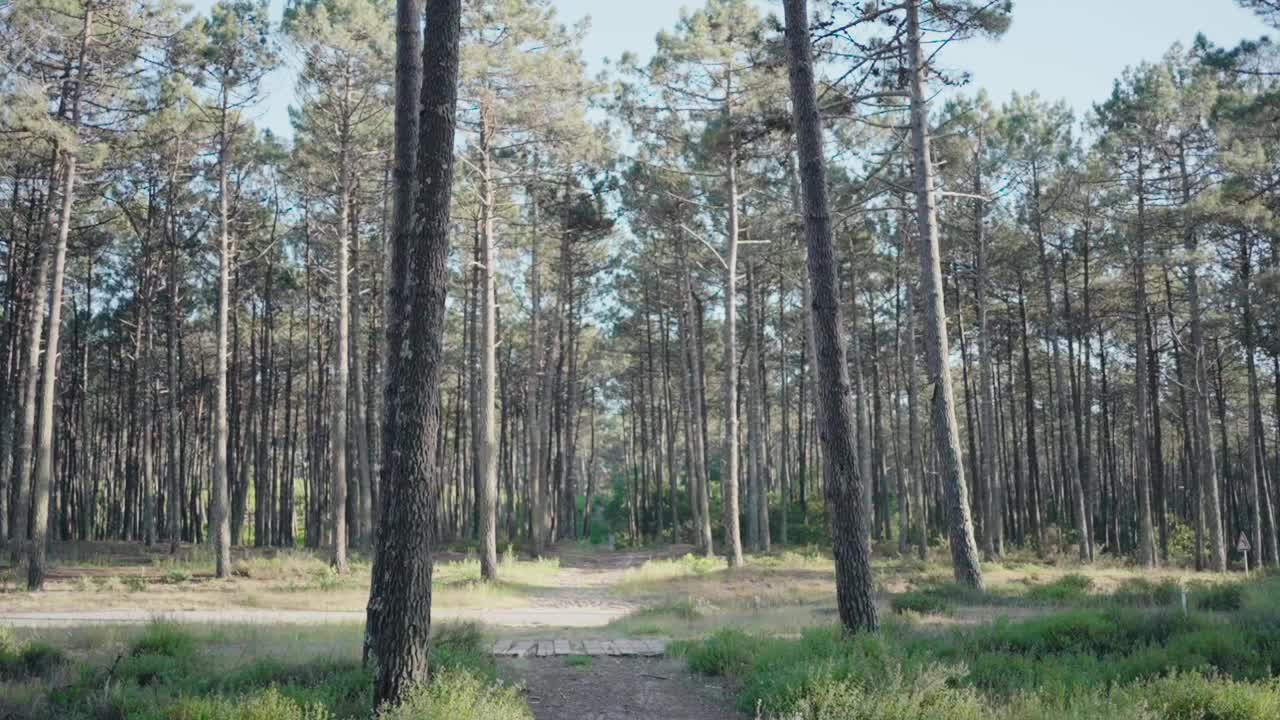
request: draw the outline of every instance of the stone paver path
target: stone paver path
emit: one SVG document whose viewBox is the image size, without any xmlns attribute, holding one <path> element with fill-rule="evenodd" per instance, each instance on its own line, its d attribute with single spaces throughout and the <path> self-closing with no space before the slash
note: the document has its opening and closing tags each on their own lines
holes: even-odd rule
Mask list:
<svg viewBox="0 0 1280 720">
<path fill-rule="evenodd" d="M 645 639 L 587 640 L 550 639 L 546 640 L 498 640 L 491 646 L 491 653 L 497 656 L 517 658 L 527 657 L 582 656 L 658 657 L 665 654 L 667 643 L 665 638 Z"/>
</svg>

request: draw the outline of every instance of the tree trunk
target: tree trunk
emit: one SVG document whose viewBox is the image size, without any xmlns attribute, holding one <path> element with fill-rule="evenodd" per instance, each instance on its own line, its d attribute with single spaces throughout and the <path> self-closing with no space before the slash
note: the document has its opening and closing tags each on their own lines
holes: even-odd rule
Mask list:
<svg viewBox="0 0 1280 720">
<path fill-rule="evenodd" d="M 435 516 L 431 484 L 435 466 L 450 224 L 450 205 L 461 26 L 461 0 L 428 0 L 425 22 L 432 39 L 418 64 L 417 4 L 411 0 L 397 1 L 397 91 L 395 117 L 396 198 L 391 277 L 387 278 L 386 371 L 383 435 L 382 498 L 368 612 L 369 641 L 376 661 L 373 706 L 399 702 L 412 687 L 428 680 L 432 565 L 431 519 Z M 420 108 L 421 128 L 414 122 Z"/>
<path fill-rule="evenodd" d="M 350 128 L 344 116 L 340 128 L 338 222 L 336 237 L 336 336 L 334 344 L 335 360 L 330 439 L 332 458 L 331 536 L 332 542 L 331 565 L 340 575 L 348 572 L 347 549 L 347 493 L 349 480 L 347 463 L 348 437 L 348 392 L 350 380 L 350 341 L 349 246 L 351 198 Z M 344 94 L 344 107 L 351 101 L 350 72 L 345 77 Z"/>
<path fill-rule="evenodd" d="M 1079 443 L 1074 422 L 1068 416 L 1067 393 L 1068 389 L 1063 368 L 1058 331 L 1061 321 L 1055 311 L 1049 262 L 1044 234 L 1039 179 L 1033 172 L 1034 220 L 1042 285 L 1045 301 L 1045 334 L 1050 346 L 1057 415 L 1060 431 L 1063 437 L 1059 463 L 1067 485 L 1066 489 L 1075 504 L 1072 514 L 1075 519 L 1075 527 L 1079 540 L 1079 553 L 1081 561 L 1088 562 L 1094 557 L 1087 523 L 1086 504 L 1079 471 L 1080 466 Z"/>
<path fill-rule="evenodd" d="M 1184 248 L 1188 257 L 1186 285 L 1191 325 L 1191 351 L 1193 363 L 1193 391 L 1198 440 L 1198 476 L 1200 485 L 1203 489 L 1211 566 L 1216 572 L 1225 572 L 1227 568 L 1227 554 L 1222 521 L 1214 443 L 1211 435 L 1208 399 L 1209 390 L 1206 352 L 1199 287 L 1197 251 L 1197 238 L 1194 228 L 1188 223 L 1184 231 Z M 1191 201 L 1184 186 L 1184 204 Z M 1138 202 L 1142 202 L 1141 191 Z M 1224 444 L 1223 452 L 1228 451 Z"/>
<path fill-rule="evenodd" d="M 53 424 L 63 290 L 67 244 L 70 230 L 77 168 L 76 147 L 64 149 L 62 195 L 56 242 L 53 252 L 51 285 L 49 293 L 48 322 L 49 328 L 46 349 L 46 357 L 41 378 L 41 390 L 34 484 L 32 495 L 32 546 L 28 571 L 28 590 L 42 590 L 46 568 L 49 498 L 53 469 Z M 94 12 L 93 5 L 86 5 L 75 78 L 72 89 L 72 132 L 77 132 L 80 122 L 80 107 L 87 56 L 92 39 Z M 25 514 L 25 507 L 19 507 L 20 512 Z M 40 298 L 33 298 L 33 302 L 40 302 Z"/>
<path fill-rule="evenodd" d="M 878 615 L 872 596 L 874 587 L 861 488 L 860 470 L 852 441 L 852 404 L 839 299 L 839 289 L 826 182 L 821 119 L 817 102 L 805 0 L 785 0 L 789 78 L 796 131 L 807 246 L 807 268 L 814 295 L 809 310 L 814 328 L 816 361 L 821 382 L 816 386 L 821 440 L 832 471 L 825 493 L 832 510 L 833 544 L 837 582 L 837 606 L 843 626 L 850 631 L 878 629 Z"/>
<path fill-rule="evenodd" d="M 979 391 L 981 437 L 980 452 L 982 470 L 989 492 L 986 505 L 985 537 L 988 556 L 993 559 L 1003 556 L 1004 533 L 1003 520 L 1004 492 L 1003 483 L 996 463 L 997 441 L 995 418 L 995 385 L 992 361 L 994 353 L 989 329 L 987 287 L 990 281 L 989 276 L 985 227 L 986 200 L 974 199 L 973 204 L 977 259 L 976 308 L 979 331 L 978 341 L 980 386 Z M 973 187 L 973 194 L 980 197 L 983 193 L 981 171 L 982 135 L 978 135 L 978 148 L 974 157 L 975 169 Z"/>
<path fill-rule="evenodd" d="M 920 242 L 921 278 L 920 290 L 923 296 L 926 353 L 931 383 L 934 387 L 933 406 L 933 426 L 946 502 L 954 573 L 957 583 L 980 589 L 983 583 L 970 513 L 948 361 L 949 357 L 936 211 L 925 102 L 924 54 L 921 45 L 919 18 L 919 0 L 908 0 L 907 11 L 910 73 L 911 77 L 911 127 L 917 219 Z"/>
<path fill-rule="evenodd" d="M 726 179 L 726 189 L 728 208 L 725 262 L 724 325 L 724 447 L 722 455 L 723 473 L 722 477 L 725 537 L 725 550 L 730 568 L 742 567 L 743 561 L 739 524 L 738 476 L 739 472 L 738 412 L 737 311 L 736 293 L 739 221 L 738 213 L 737 150 L 733 136 L 730 130 Z M 726 73 L 726 94 L 725 115 L 726 125 L 732 125 L 732 114 L 729 108 L 731 100 L 732 67 Z"/>
<path fill-rule="evenodd" d="M 212 494 L 212 534 L 215 546 L 215 573 L 218 578 L 229 577 L 231 534 L 228 501 L 228 454 L 229 430 L 227 396 L 228 390 L 228 370 L 227 366 L 230 292 L 230 268 L 232 260 L 232 246 L 229 223 L 227 167 L 229 145 L 228 126 L 228 91 L 225 84 L 222 89 L 222 97 L 220 117 L 218 167 L 219 223 L 219 278 L 216 353 L 216 396 L 214 406 L 215 431 Z"/>
<path fill-rule="evenodd" d="M 493 581 L 497 579 L 497 470 L 495 409 L 496 399 L 496 293 L 493 249 L 494 237 L 494 196 L 491 142 L 492 138 L 492 110 L 486 102 L 481 107 L 481 135 L 480 140 L 481 188 L 480 268 L 480 332 L 480 357 L 478 399 L 478 454 L 479 492 L 476 500 L 479 506 L 480 560 L 482 579 Z"/>
</svg>

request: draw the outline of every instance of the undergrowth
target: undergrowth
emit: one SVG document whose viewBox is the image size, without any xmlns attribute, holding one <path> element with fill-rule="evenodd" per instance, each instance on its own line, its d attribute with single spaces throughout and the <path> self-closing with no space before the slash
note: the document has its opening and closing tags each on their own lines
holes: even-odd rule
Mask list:
<svg viewBox="0 0 1280 720">
<path fill-rule="evenodd" d="M 220 644 L 218 631 L 199 634 L 175 623 L 159 620 L 144 627 L 116 652 L 71 664 L 59 649 L 42 643 L 18 643 L 9 632 L 0 630 L 0 717 L 17 720 L 370 720 L 373 675 L 354 658 L 314 657 L 297 660 L 272 656 L 243 659 L 243 650 Z M 414 692 L 402 707 L 382 709 L 377 720 L 501 720 L 530 717 L 518 691 L 501 683 L 477 625 L 438 625 L 432 648 L 433 683 Z"/>
<path fill-rule="evenodd" d="M 848 636 L 838 628 L 813 628 L 796 640 L 755 636 L 729 629 L 680 647 L 693 671 L 732 678 L 743 710 L 768 718 L 815 720 L 956 720 L 987 718 L 1014 720 L 1066 719 L 1149 720 L 1276 720 L 1280 709 L 1280 578 L 1249 585 L 1231 585 L 1230 592 L 1214 589 L 1198 594 L 1186 615 L 1165 596 L 1169 592 L 1161 586 L 1124 588 L 1128 598 L 1140 607 L 1106 605 L 1072 608 L 1033 619 L 940 632 L 890 618 L 880 633 Z M 1088 591 L 1086 583 L 1069 579 L 1041 597 L 1069 601 Z M 912 597 L 931 603 L 930 593 L 918 591 Z"/>
</svg>

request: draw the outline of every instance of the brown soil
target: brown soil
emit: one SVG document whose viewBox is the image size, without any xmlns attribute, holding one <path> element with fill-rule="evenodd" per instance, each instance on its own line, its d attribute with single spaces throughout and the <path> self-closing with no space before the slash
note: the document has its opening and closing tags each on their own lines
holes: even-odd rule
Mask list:
<svg viewBox="0 0 1280 720">
<path fill-rule="evenodd" d="M 514 681 L 524 683 L 528 701 L 537 720 L 747 720 L 745 716 L 733 709 L 733 701 L 722 685 L 711 679 L 691 675 L 682 660 L 666 658 L 628 658 L 594 657 L 588 665 L 573 666 L 564 657 L 512 659 L 503 663 L 504 673 Z"/>
</svg>

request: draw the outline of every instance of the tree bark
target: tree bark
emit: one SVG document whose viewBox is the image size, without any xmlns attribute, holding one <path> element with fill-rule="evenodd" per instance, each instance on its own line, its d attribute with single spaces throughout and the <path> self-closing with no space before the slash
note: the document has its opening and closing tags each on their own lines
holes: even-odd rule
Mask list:
<svg viewBox="0 0 1280 720">
<path fill-rule="evenodd" d="M 878 629 L 878 615 L 872 596 L 874 587 L 861 488 L 860 470 L 852 441 L 852 402 L 839 300 L 839 289 L 829 207 L 821 119 L 818 108 L 805 0 L 785 0 L 785 9 L 789 78 L 796 131 L 807 250 L 807 268 L 814 295 L 809 311 L 814 326 L 816 358 L 821 383 L 817 386 L 820 437 L 832 471 L 825 493 L 832 510 L 833 544 L 837 582 L 837 605 L 843 626 L 850 631 Z"/>
<path fill-rule="evenodd" d="M 989 329 L 987 287 L 990 282 L 988 264 L 985 221 L 986 200 L 974 199 L 973 204 L 977 260 L 976 297 L 976 310 L 979 329 L 978 343 L 979 361 L 979 409 L 981 432 L 980 454 L 982 470 L 989 490 L 986 507 L 985 538 L 988 556 L 993 559 L 1001 557 L 1004 551 L 1004 525 L 1003 521 L 1004 487 L 996 462 L 997 442 L 995 415 L 995 385 L 992 361 L 994 353 Z M 974 156 L 973 194 L 981 197 L 983 193 L 981 170 L 983 138 L 980 133 L 977 138 L 978 146 Z"/>
<path fill-rule="evenodd" d="M 343 116 L 339 130 L 339 173 L 338 224 L 336 236 L 336 336 L 334 344 L 335 360 L 330 441 L 332 456 L 331 516 L 332 520 L 331 538 L 332 544 L 330 564 L 340 575 L 348 572 L 347 549 L 347 493 L 349 480 L 347 463 L 350 366 L 350 343 L 349 246 L 351 199 L 350 129 L 347 118 Z M 351 102 L 350 72 L 344 76 L 343 108 Z"/>
<path fill-rule="evenodd" d="M 423 49 L 420 65 L 415 57 L 419 41 L 416 2 L 399 0 L 397 10 L 396 134 L 396 197 L 391 278 L 387 278 L 386 373 L 383 434 L 382 499 L 368 610 L 369 643 L 376 660 L 373 707 L 399 702 L 414 685 L 428 680 L 432 565 L 431 519 L 435 516 L 431 485 L 435 464 L 445 305 L 461 24 L 461 0 L 428 0 L 425 25 L 433 41 Z"/>
<path fill-rule="evenodd" d="M 731 129 L 728 140 L 728 156 L 725 176 L 728 207 L 724 281 L 724 366 L 724 446 L 722 456 L 725 550 L 729 566 L 735 568 L 743 566 L 743 558 L 739 525 L 739 502 L 738 481 L 739 467 L 738 413 L 737 302 L 736 296 L 739 222 L 738 212 L 737 150 Z M 731 102 L 732 72 L 732 68 L 726 71 L 725 118 L 727 126 L 732 124 Z"/>
<path fill-rule="evenodd" d="M 63 290 L 67 244 L 70 230 L 77 168 L 77 147 L 63 149 L 63 172 L 62 193 L 56 243 L 53 249 L 51 285 L 49 291 L 48 322 L 49 326 L 45 361 L 41 378 L 41 392 L 34 481 L 32 493 L 31 552 L 29 556 L 28 590 L 42 590 L 46 567 L 49 500 L 53 471 L 53 424 Z M 86 64 L 93 34 L 94 7 L 85 4 L 75 80 L 69 84 L 72 93 L 71 130 L 78 133 L 80 121 L 80 108 Z M 19 507 L 20 514 L 26 515 L 26 507 Z M 33 297 L 33 302 L 41 302 L 41 298 Z M 31 352 L 36 353 L 38 348 L 32 347 Z"/>
<path fill-rule="evenodd" d="M 911 87 L 911 135 L 921 271 L 920 290 L 923 296 L 925 343 L 930 381 L 934 387 L 933 404 L 933 425 L 947 512 L 954 574 L 958 583 L 982 589 L 983 579 L 975 543 L 954 404 L 950 371 L 948 364 L 949 357 L 933 176 L 925 101 L 925 71 L 919 19 L 919 0 L 907 0 L 908 56 Z"/>
<path fill-rule="evenodd" d="M 497 578 L 497 443 L 495 417 L 496 391 L 496 293 L 493 249 L 494 237 L 494 196 L 491 143 L 492 139 L 492 109 L 486 101 L 481 108 L 480 158 L 481 168 L 481 213 L 479 273 L 480 277 L 479 333 L 480 357 L 478 399 L 478 454 L 479 492 L 476 500 L 479 506 L 480 560 L 482 579 L 493 581 Z"/>
</svg>

